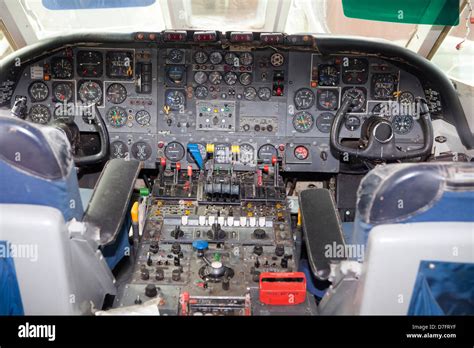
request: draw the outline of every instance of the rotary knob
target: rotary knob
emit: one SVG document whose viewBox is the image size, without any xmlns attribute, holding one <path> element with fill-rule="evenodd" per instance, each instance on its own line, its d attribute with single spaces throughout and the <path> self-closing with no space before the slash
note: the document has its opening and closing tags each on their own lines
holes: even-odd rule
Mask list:
<svg viewBox="0 0 474 348">
<path fill-rule="evenodd" d="M 148 297 L 152 298 L 157 296 L 157 289 L 155 285 L 153 284 L 148 284 L 145 289 L 145 295 Z"/>
<path fill-rule="evenodd" d="M 255 229 L 253 233 L 254 237 L 254 238 L 259 239 L 264 239 L 266 237 L 266 233 L 265 230 L 261 229 Z"/>
</svg>

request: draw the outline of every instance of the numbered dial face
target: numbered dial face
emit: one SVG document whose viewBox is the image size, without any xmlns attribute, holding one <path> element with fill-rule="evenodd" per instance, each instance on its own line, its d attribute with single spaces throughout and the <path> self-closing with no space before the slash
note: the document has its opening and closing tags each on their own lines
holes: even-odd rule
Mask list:
<svg viewBox="0 0 474 348">
<path fill-rule="evenodd" d="M 335 110 L 338 108 L 339 100 L 339 94 L 337 90 L 333 89 L 319 89 L 317 93 L 318 103 L 317 105 L 319 110 Z"/>
<path fill-rule="evenodd" d="M 250 101 L 255 99 L 257 95 L 255 88 L 251 87 L 246 87 L 244 90 L 244 97 L 245 99 Z"/>
<path fill-rule="evenodd" d="M 403 92 L 402 92 L 399 97 L 399 103 L 404 106 L 408 106 L 413 104 L 415 101 L 415 99 L 413 94 L 407 91 Z"/>
<path fill-rule="evenodd" d="M 364 84 L 367 82 L 369 71 L 369 64 L 367 60 L 362 58 L 354 58 L 344 57 L 342 60 L 342 79 L 345 84 Z"/>
<path fill-rule="evenodd" d="M 314 123 L 314 119 L 312 115 L 309 113 L 304 111 L 298 113 L 294 115 L 293 120 L 293 126 L 296 131 L 301 133 L 305 133 L 310 131 L 313 127 Z"/>
<path fill-rule="evenodd" d="M 58 57 L 52 59 L 51 65 L 52 77 L 56 79 L 69 79 L 73 78 L 74 71 L 73 66 L 72 59 L 68 58 Z"/>
<path fill-rule="evenodd" d="M 247 66 L 251 65 L 253 62 L 253 56 L 252 54 L 248 52 L 245 52 L 241 54 L 239 58 L 240 65 Z"/>
<path fill-rule="evenodd" d="M 145 110 L 141 110 L 137 112 L 135 116 L 135 119 L 138 124 L 142 126 L 146 126 L 150 124 L 151 119 L 151 115 Z"/>
<path fill-rule="evenodd" d="M 394 74 L 374 74 L 372 77 L 372 85 L 373 97 L 376 99 L 387 99 L 392 97 L 396 89 L 397 85 L 397 80 Z"/>
<path fill-rule="evenodd" d="M 175 64 L 178 64 L 182 62 L 184 57 L 184 51 L 179 49 L 171 49 L 168 53 L 167 57 L 169 61 Z"/>
<path fill-rule="evenodd" d="M 387 103 L 379 103 L 374 106 L 370 114 L 373 115 L 379 116 L 386 117 L 390 116 L 391 112 L 391 109 L 389 104 Z"/>
<path fill-rule="evenodd" d="M 97 82 L 93 81 L 86 81 L 80 84 L 79 91 L 78 90 L 80 100 L 84 103 L 88 105 L 93 104 L 100 104 L 102 100 L 102 94 L 103 94 L 101 85 Z"/>
<path fill-rule="evenodd" d="M 112 83 L 107 89 L 106 96 L 107 94 L 107 100 L 112 103 L 115 104 L 120 104 L 124 102 L 126 100 L 127 96 L 127 91 L 125 87 L 122 84 L 118 83 Z"/>
<path fill-rule="evenodd" d="M 203 84 L 208 81 L 208 77 L 206 73 L 202 71 L 199 71 L 194 74 L 194 81 L 198 84 Z"/>
<path fill-rule="evenodd" d="M 208 95 L 208 89 L 204 86 L 199 86 L 195 88 L 195 97 L 198 99 L 205 99 Z"/>
<path fill-rule="evenodd" d="M 222 76 L 220 72 L 214 71 L 209 74 L 209 82 L 214 85 L 216 85 L 221 84 L 222 80 Z"/>
<path fill-rule="evenodd" d="M 250 85 L 252 82 L 252 75 L 249 73 L 242 73 L 241 75 L 240 73 L 239 79 L 240 83 L 245 86 Z"/>
<path fill-rule="evenodd" d="M 69 102 L 72 100 L 73 94 L 73 88 L 71 83 L 65 82 L 59 82 L 61 83 L 57 83 L 53 84 L 53 96 L 55 101 L 60 102 Z"/>
<path fill-rule="evenodd" d="M 151 157 L 152 153 L 152 149 L 150 145 L 144 141 L 140 141 L 133 144 L 131 150 L 132 156 L 136 159 L 141 160 L 139 161 L 144 161 Z"/>
<path fill-rule="evenodd" d="M 357 130 L 360 126 L 360 119 L 356 116 L 352 115 L 348 115 L 350 116 L 347 116 L 345 122 L 345 126 L 348 130 L 353 131 Z"/>
<path fill-rule="evenodd" d="M 257 156 L 259 157 L 257 158 L 261 160 L 265 163 L 271 163 L 274 156 L 277 156 L 277 150 L 274 146 L 270 144 L 265 144 L 267 145 L 264 145 L 259 148 Z"/>
<path fill-rule="evenodd" d="M 127 117 L 128 117 L 126 110 L 124 108 L 115 106 L 115 107 L 110 108 L 107 113 L 107 118 L 110 125 L 115 128 L 119 128 L 125 125 L 127 121 Z"/>
<path fill-rule="evenodd" d="M 168 67 L 166 72 L 166 76 L 168 80 L 172 84 L 179 85 L 183 83 L 185 78 L 185 70 L 184 66 L 171 66 L 169 67 Z"/>
<path fill-rule="evenodd" d="M 260 100 L 266 101 L 270 99 L 271 97 L 271 91 L 270 89 L 266 87 L 261 87 L 263 88 L 259 88 L 258 92 L 258 96 Z"/>
<path fill-rule="evenodd" d="M 226 53 L 224 57 L 224 60 L 227 65 L 236 66 L 240 65 L 239 64 L 239 59 L 237 55 L 235 53 L 229 52 L 230 53 Z"/>
<path fill-rule="evenodd" d="M 206 162 L 207 158 L 207 153 L 205 144 L 197 143 L 197 146 L 200 154 L 203 161 Z M 189 151 L 188 153 L 187 151 L 187 159 L 188 163 L 196 163 L 196 162 L 194 158 Z"/>
<path fill-rule="evenodd" d="M 199 51 L 195 53 L 194 57 L 194 61 L 198 64 L 202 64 L 206 63 L 208 59 L 208 55 L 203 51 Z"/>
<path fill-rule="evenodd" d="M 301 160 L 306 160 L 309 156 L 309 151 L 305 146 L 299 145 L 301 146 L 297 146 L 294 150 L 294 155 L 296 159 Z"/>
<path fill-rule="evenodd" d="M 316 126 L 319 131 L 323 133 L 329 133 L 333 122 L 334 116 L 332 113 L 325 112 L 318 116 L 316 120 Z"/>
<path fill-rule="evenodd" d="M 319 68 L 319 86 L 335 86 L 339 84 L 339 71 L 336 65 L 320 65 Z"/>
<path fill-rule="evenodd" d="M 128 150 L 129 152 L 128 146 L 123 142 L 119 140 L 118 140 L 111 143 L 111 157 L 114 158 L 121 158 L 119 159 L 127 158 L 129 153 Z"/>
<path fill-rule="evenodd" d="M 33 102 L 38 102 L 46 100 L 49 94 L 49 89 L 48 87 L 45 83 L 37 81 L 39 82 L 33 82 L 29 87 L 28 91 L 31 98 Z"/>
<path fill-rule="evenodd" d="M 130 52 L 115 51 L 111 51 L 106 53 L 106 73 L 108 77 L 112 78 L 127 79 L 131 79 L 133 76 L 133 54 Z"/>
<path fill-rule="evenodd" d="M 283 65 L 284 63 L 284 56 L 280 53 L 275 53 L 271 55 L 270 60 L 271 65 L 275 67 L 279 67 Z"/>
<path fill-rule="evenodd" d="M 183 145 L 177 142 L 170 142 L 165 148 L 164 152 L 165 156 L 169 161 L 173 162 L 177 162 L 181 160 L 184 156 L 185 154 L 185 150 Z"/>
<path fill-rule="evenodd" d="M 352 87 L 344 91 L 343 96 L 343 100 L 347 94 L 351 93 L 355 98 L 349 110 L 351 112 L 361 112 L 365 111 L 366 101 L 366 90 L 363 88 Z"/>
<path fill-rule="evenodd" d="M 222 53 L 214 51 L 216 52 L 211 52 L 209 56 L 209 60 L 212 64 L 216 65 L 220 64 L 223 60 L 223 58 Z"/>
<path fill-rule="evenodd" d="M 406 134 L 412 130 L 414 124 L 413 117 L 409 115 L 398 115 L 393 118 L 392 122 L 395 133 L 400 134 Z"/>
<path fill-rule="evenodd" d="M 240 145 L 240 154 L 239 158 L 241 163 L 244 164 L 249 164 L 253 162 L 255 158 L 255 150 L 253 146 L 249 144 L 244 144 Z"/>
<path fill-rule="evenodd" d="M 224 76 L 224 80 L 227 85 L 234 85 L 237 81 L 238 77 L 237 76 L 234 72 L 227 72 Z"/>
<path fill-rule="evenodd" d="M 98 77 L 102 76 L 103 70 L 103 57 L 101 52 L 95 51 L 79 51 L 77 54 L 77 71 L 80 77 Z"/>
<path fill-rule="evenodd" d="M 50 109 L 46 106 L 41 104 L 37 104 L 32 106 L 29 111 L 29 116 L 32 122 L 40 124 L 47 124 L 51 117 Z"/>
<path fill-rule="evenodd" d="M 298 90 L 295 94 L 294 99 L 294 103 L 297 109 L 309 109 L 314 104 L 315 98 L 314 94 L 311 90 L 306 88 L 303 88 Z"/>
<path fill-rule="evenodd" d="M 166 105 L 170 107 L 171 110 L 178 111 L 184 108 L 185 102 L 186 102 L 186 98 L 184 92 L 179 90 L 171 90 L 173 91 L 168 91 L 166 95 Z"/>
</svg>

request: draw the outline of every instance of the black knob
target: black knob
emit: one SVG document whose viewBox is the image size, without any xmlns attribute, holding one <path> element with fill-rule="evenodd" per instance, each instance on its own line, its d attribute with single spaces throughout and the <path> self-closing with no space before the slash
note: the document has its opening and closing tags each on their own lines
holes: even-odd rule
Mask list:
<svg viewBox="0 0 474 348">
<path fill-rule="evenodd" d="M 223 279 L 222 285 L 222 289 L 226 291 L 229 290 L 230 286 L 230 282 L 229 277 L 228 279 L 227 277 Z"/>
<path fill-rule="evenodd" d="M 260 273 L 261 272 L 257 271 L 253 274 L 252 279 L 253 281 L 258 283 L 260 279 Z"/>
<path fill-rule="evenodd" d="M 180 281 L 181 277 L 181 273 L 179 269 L 174 269 L 172 272 L 172 280 L 175 281 Z"/>
<path fill-rule="evenodd" d="M 181 226 L 175 226 L 174 230 L 171 232 L 171 236 L 176 239 L 177 239 L 183 236 L 184 235 L 184 231 L 179 227 Z"/>
<path fill-rule="evenodd" d="M 159 250 L 159 243 L 156 241 L 152 241 L 150 245 L 149 250 L 151 253 L 156 254 Z"/>
<path fill-rule="evenodd" d="M 216 223 L 214 223 L 211 228 L 207 233 L 208 238 L 211 239 L 216 240 L 220 240 L 226 238 L 226 232 L 222 229 L 220 224 Z"/>
<path fill-rule="evenodd" d="M 134 302 L 136 305 L 142 304 L 142 301 L 139 295 L 138 295 Z"/>
<path fill-rule="evenodd" d="M 157 289 L 155 285 L 153 284 L 148 284 L 145 289 L 145 295 L 148 297 L 152 298 L 157 296 Z"/>
<path fill-rule="evenodd" d="M 158 281 L 162 281 L 164 278 L 164 270 L 162 269 L 156 269 L 155 279 Z"/>
<path fill-rule="evenodd" d="M 255 229 L 253 233 L 254 237 L 257 239 L 264 239 L 266 236 L 266 232 L 262 229 Z"/>
<path fill-rule="evenodd" d="M 149 278 L 149 273 L 148 269 L 144 268 L 142 268 L 141 271 L 140 276 L 142 280 L 148 280 Z"/>
<path fill-rule="evenodd" d="M 253 253 L 259 256 L 263 254 L 263 247 L 259 245 L 255 245 L 253 249 Z"/>
<path fill-rule="evenodd" d="M 326 161 L 328 157 L 328 155 L 326 151 L 321 151 L 320 156 L 320 158 L 324 161 Z"/>
<path fill-rule="evenodd" d="M 180 266 L 180 259 L 177 257 L 175 257 L 174 260 L 174 266 Z"/>
<path fill-rule="evenodd" d="M 281 261 L 280 265 L 281 265 L 282 268 L 287 268 L 288 266 L 288 260 L 286 258 L 282 258 Z"/>
<path fill-rule="evenodd" d="M 171 250 L 173 254 L 178 255 L 181 250 L 181 245 L 177 242 L 176 242 L 172 244 Z"/>
<path fill-rule="evenodd" d="M 280 244 L 278 244 L 275 249 L 275 255 L 279 257 L 283 256 L 285 252 L 284 246 Z"/>
</svg>

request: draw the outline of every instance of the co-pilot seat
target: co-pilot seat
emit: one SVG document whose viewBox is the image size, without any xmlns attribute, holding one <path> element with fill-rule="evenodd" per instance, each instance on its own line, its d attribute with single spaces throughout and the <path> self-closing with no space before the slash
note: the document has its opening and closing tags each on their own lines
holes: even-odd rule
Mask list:
<svg viewBox="0 0 474 348">
<path fill-rule="evenodd" d="M 128 230 L 125 222 L 134 183 L 140 168 L 140 163 L 135 161 L 111 160 L 105 166 L 85 210 L 82 204 L 76 171 L 69 143 L 65 134 L 57 128 L 33 125 L 20 119 L 9 117 L 0 117 L 0 257 L 0 279 L 0 314 L 80 314 L 89 313 L 95 308 L 101 309 L 106 294 L 115 294 L 116 290 L 111 269 L 124 254 L 123 247 L 128 244 Z M 107 260 L 104 255 L 111 255 Z"/>
<path fill-rule="evenodd" d="M 315 278 L 333 282 L 319 304 L 321 314 L 378 314 L 415 315 L 474 314 L 474 230 L 474 167 L 472 163 L 446 163 L 397 164 L 378 166 L 367 174 L 362 181 L 357 194 L 356 215 L 352 234 L 343 233 L 341 224 L 332 196 L 328 190 L 322 189 L 305 190 L 300 196 L 300 207 L 302 214 L 302 222 L 311 270 Z"/>
</svg>

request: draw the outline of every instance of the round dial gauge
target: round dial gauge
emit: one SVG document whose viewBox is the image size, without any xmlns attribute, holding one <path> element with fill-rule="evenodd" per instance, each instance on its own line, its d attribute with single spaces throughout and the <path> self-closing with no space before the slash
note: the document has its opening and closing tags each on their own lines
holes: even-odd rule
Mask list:
<svg viewBox="0 0 474 348">
<path fill-rule="evenodd" d="M 50 109 L 46 106 L 41 104 L 36 104 L 31 107 L 29 111 L 29 116 L 32 122 L 40 124 L 47 124 L 51 117 Z"/>
<path fill-rule="evenodd" d="M 207 158 L 207 153 L 205 144 L 197 143 L 197 146 L 200 154 L 203 161 L 206 162 Z M 195 159 L 194 158 L 188 150 L 187 155 L 187 162 L 190 163 L 196 163 Z"/>
<path fill-rule="evenodd" d="M 171 49 L 168 53 L 167 57 L 170 62 L 177 64 L 181 63 L 184 57 L 184 51 L 179 49 Z"/>
<path fill-rule="evenodd" d="M 387 103 L 377 103 L 372 109 L 370 113 L 372 115 L 386 117 L 390 116 L 391 112 L 390 105 Z"/>
<path fill-rule="evenodd" d="M 119 128 L 126 124 L 127 118 L 127 113 L 125 109 L 121 107 L 116 106 L 110 108 L 107 113 L 107 118 L 109 122 L 110 125 L 115 128 Z"/>
<path fill-rule="evenodd" d="M 101 52 L 95 51 L 79 51 L 77 54 L 77 71 L 80 77 L 100 77 L 103 72 L 103 57 Z"/>
<path fill-rule="evenodd" d="M 337 90 L 329 89 L 321 89 L 317 91 L 318 105 L 318 109 L 321 110 L 335 110 L 338 108 L 339 100 L 339 95 Z"/>
<path fill-rule="evenodd" d="M 270 62 L 272 66 L 277 67 L 279 67 L 283 65 L 284 63 L 284 56 L 280 53 L 273 53 L 270 58 Z"/>
<path fill-rule="evenodd" d="M 374 74 L 372 77 L 372 87 L 373 97 L 376 99 L 387 99 L 393 96 L 393 94 L 395 91 L 397 83 L 396 78 L 393 74 Z"/>
<path fill-rule="evenodd" d="M 244 90 L 243 94 L 245 99 L 250 101 L 255 99 L 257 95 L 255 88 L 251 87 L 246 87 Z"/>
<path fill-rule="evenodd" d="M 241 54 L 239 58 L 240 65 L 247 66 L 251 65 L 253 62 L 253 56 L 252 54 L 248 52 L 245 52 Z"/>
<path fill-rule="evenodd" d="M 209 74 L 209 79 L 210 83 L 216 85 L 221 84 L 222 80 L 222 76 L 220 72 L 214 71 Z"/>
<path fill-rule="evenodd" d="M 194 74 L 194 81 L 198 84 L 203 84 L 207 81 L 208 77 L 206 73 L 202 71 L 199 71 Z"/>
<path fill-rule="evenodd" d="M 239 75 L 239 80 L 242 85 L 246 86 L 250 84 L 251 84 L 252 80 L 252 75 L 249 73 L 243 73 Z"/>
<path fill-rule="evenodd" d="M 240 65 L 239 64 L 239 59 L 235 53 L 231 52 L 227 53 L 226 53 L 224 57 L 224 60 L 227 65 L 236 66 Z"/>
<path fill-rule="evenodd" d="M 106 96 L 107 94 L 107 100 L 112 103 L 115 104 L 120 104 L 124 102 L 127 97 L 127 91 L 125 87 L 122 84 L 118 83 L 112 83 L 107 89 Z"/>
<path fill-rule="evenodd" d="M 208 55 L 203 51 L 199 51 L 195 53 L 194 57 L 194 61 L 199 64 L 203 64 L 207 62 L 208 58 Z"/>
<path fill-rule="evenodd" d="M 166 105 L 170 107 L 171 110 L 177 111 L 183 108 L 186 100 L 184 92 L 179 90 L 173 90 L 167 92 L 165 100 Z"/>
<path fill-rule="evenodd" d="M 356 116 L 352 115 L 348 115 L 345 121 L 345 126 L 348 130 L 353 131 L 354 131 L 360 127 L 360 119 Z"/>
<path fill-rule="evenodd" d="M 334 65 L 320 65 L 319 68 L 319 85 L 322 86 L 334 86 L 338 85 L 339 81 L 339 72 L 338 68 Z"/>
<path fill-rule="evenodd" d="M 355 98 L 350 109 L 348 110 L 351 112 L 361 112 L 365 111 L 366 98 L 366 94 L 365 89 L 354 87 L 348 89 L 344 91 L 343 96 L 343 100 L 349 92 L 350 93 L 355 97 Z"/>
<path fill-rule="evenodd" d="M 146 126 L 150 124 L 151 119 L 151 115 L 145 110 L 140 110 L 136 113 L 135 118 L 136 122 L 140 125 L 142 126 Z"/>
<path fill-rule="evenodd" d="M 92 81 L 85 81 L 80 85 L 78 93 L 79 93 L 79 97 L 82 102 L 88 105 L 97 103 L 99 104 L 102 100 L 102 88 L 98 82 Z"/>
<path fill-rule="evenodd" d="M 205 99 L 208 95 L 208 89 L 204 86 L 199 86 L 195 88 L 195 93 L 194 93 L 196 98 L 199 99 Z"/>
<path fill-rule="evenodd" d="M 51 65 L 52 77 L 56 79 L 71 79 L 73 76 L 73 66 L 72 59 L 63 57 L 57 57 L 52 59 Z"/>
<path fill-rule="evenodd" d="M 362 58 L 354 58 L 344 57 L 342 60 L 342 68 L 343 66 L 342 75 L 342 79 L 345 84 L 364 84 L 367 82 L 369 71 L 369 64 L 367 60 Z"/>
<path fill-rule="evenodd" d="M 43 82 L 37 81 L 38 82 L 33 82 L 29 87 L 28 91 L 31 98 L 33 102 L 40 102 L 46 100 L 49 94 L 49 89 L 47 85 Z"/>
<path fill-rule="evenodd" d="M 265 144 L 259 148 L 258 153 L 257 152 L 258 159 L 262 160 L 265 163 L 270 163 L 272 162 L 272 158 L 277 156 L 277 150 L 274 145 L 269 144 Z"/>
<path fill-rule="evenodd" d="M 71 84 L 72 83 L 64 82 L 59 82 L 61 83 L 57 83 L 53 84 L 53 96 L 55 101 L 62 102 L 70 102 L 73 96 L 73 88 Z"/>
<path fill-rule="evenodd" d="M 131 150 L 132 156 L 136 159 L 141 160 L 139 161 L 144 161 L 151 157 L 152 153 L 152 149 L 150 145 L 144 141 L 140 141 L 133 144 Z"/>
<path fill-rule="evenodd" d="M 177 162 L 181 160 L 184 156 L 185 154 L 185 150 L 183 145 L 178 142 L 170 142 L 165 148 L 164 152 L 165 156 L 169 161 L 173 162 Z"/>
<path fill-rule="evenodd" d="M 132 52 L 126 51 L 110 51 L 106 53 L 106 75 L 111 78 L 129 79 L 133 77 L 133 67 L 134 69 L 133 60 L 133 56 Z"/>
<path fill-rule="evenodd" d="M 294 115 L 293 120 L 293 125 L 294 129 L 298 132 L 304 133 L 308 132 L 313 128 L 314 122 L 313 116 L 309 113 L 305 111 L 298 113 Z"/>
<path fill-rule="evenodd" d="M 119 159 L 127 158 L 129 154 L 129 150 L 127 145 L 123 142 L 119 140 L 118 140 L 111 143 L 111 151 L 110 149 L 111 154 L 110 154 L 112 158 L 121 158 Z"/>
<path fill-rule="evenodd" d="M 332 113 L 326 112 L 318 116 L 316 120 L 316 126 L 319 131 L 323 133 L 329 133 L 333 122 L 334 116 Z"/>
<path fill-rule="evenodd" d="M 407 134 L 412 129 L 414 124 L 413 117 L 409 115 L 398 115 L 393 118 L 392 122 L 394 129 L 395 133 L 400 134 Z"/>
<path fill-rule="evenodd" d="M 222 54 L 219 52 L 215 51 L 210 53 L 209 58 L 210 62 L 215 65 L 220 64 L 222 62 L 223 58 Z"/>
<path fill-rule="evenodd" d="M 240 154 L 239 158 L 241 163 L 244 164 L 249 164 L 253 162 L 255 158 L 255 150 L 253 146 L 249 144 L 244 144 L 240 145 Z"/>
<path fill-rule="evenodd" d="M 258 92 L 258 96 L 260 100 L 266 101 L 270 99 L 271 97 L 271 91 L 270 89 L 266 87 L 261 87 L 263 88 L 259 88 Z"/>
<path fill-rule="evenodd" d="M 399 95 L 399 102 L 400 104 L 405 106 L 412 105 L 415 101 L 414 95 L 411 93 L 407 91 L 403 92 Z"/>
<path fill-rule="evenodd" d="M 185 78 L 185 70 L 184 66 L 176 65 L 178 66 L 172 66 L 168 67 L 166 72 L 166 76 L 169 82 L 170 82 L 177 85 L 182 84 Z"/>
<path fill-rule="evenodd" d="M 294 150 L 294 155 L 296 159 L 301 160 L 306 160 L 309 156 L 309 151 L 305 146 L 301 145 L 299 146 L 297 146 Z"/>
<path fill-rule="evenodd" d="M 297 109 L 308 109 L 314 104 L 315 98 L 314 94 L 310 89 L 306 88 L 303 88 L 298 90 L 295 94 L 294 98 L 294 102 Z"/>
<path fill-rule="evenodd" d="M 234 85 L 236 82 L 238 78 L 236 74 L 233 72 L 227 72 L 224 76 L 224 80 L 227 85 Z"/>
</svg>

